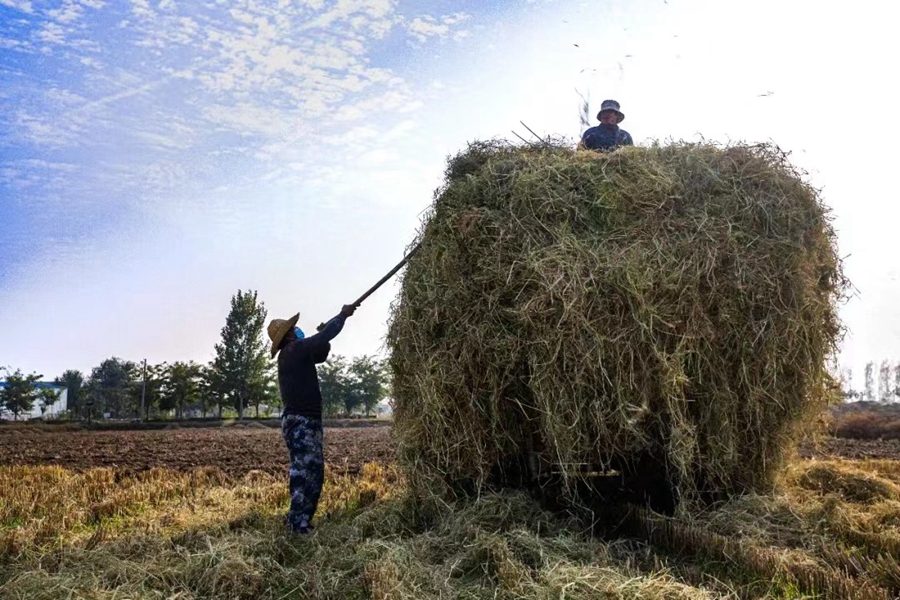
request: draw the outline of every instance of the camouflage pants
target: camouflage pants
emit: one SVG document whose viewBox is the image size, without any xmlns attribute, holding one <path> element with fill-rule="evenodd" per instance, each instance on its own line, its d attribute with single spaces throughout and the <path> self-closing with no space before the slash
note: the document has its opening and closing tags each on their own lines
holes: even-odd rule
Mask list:
<svg viewBox="0 0 900 600">
<path fill-rule="evenodd" d="M 287 519 L 294 531 L 302 530 L 309 527 L 318 503 L 324 480 L 323 435 L 321 420 L 295 415 L 284 415 L 282 419 L 282 435 L 288 448 L 290 459 L 289 484 L 291 501 Z"/>
</svg>

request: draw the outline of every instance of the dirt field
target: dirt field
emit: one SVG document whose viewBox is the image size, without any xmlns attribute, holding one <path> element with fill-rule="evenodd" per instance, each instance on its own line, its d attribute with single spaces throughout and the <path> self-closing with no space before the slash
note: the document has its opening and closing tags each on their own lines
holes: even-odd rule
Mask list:
<svg viewBox="0 0 900 600">
<path fill-rule="evenodd" d="M 802 447 L 800 453 L 802 457 L 862 459 L 900 460 L 900 439 L 872 440 L 864 439 L 824 438 L 817 447 L 807 446 Z"/>
<path fill-rule="evenodd" d="M 271 473 L 283 473 L 287 468 L 287 453 L 279 431 L 271 428 L 231 428 L 178 429 L 158 431 L 71 431 L 50 433 L 25 429 L 0 432 L 0 465 L 41 465 L 54 464 L 77 470 L 99 467 L 114 467 L 137 471 L 157 467 L 186 471 L 198 466 L 215 466 L 232 475 L 258 470 Z M 393 447 L 388 426 L 365 428 L 325 428 L 325 460 L 334 471 L 356 474 L 365 462 L 387 463 L 393 460 Z"/>
<path fill-rule="evenodd" d="M 265 427 L 253 428 L 221 428 L 179 429 L 155 431 L 66 431 L 49 433 L 26 428 L 0 431 L 0 465 L 39 465 L 54 464 L 78 470 L 100 467 L 111 467 L 139 471 L 157 467 L 186 471 L 199 466 L 215 466 L 232 475 L 257 470 L 272 473 L 283 473 L 287 467 L 286 454 L 279 430 Z M 337 472 L 356 474 L 365 462 L 389 463 L 394 459 L 394 449 L 389 427 L 365 428 L 326 428 L 325 454 L 327 463 Z M 808 446 L 800 451 L 805 458 L 900 459 L 900 440 L 858 440 L 826 438 L 815 448 Z"/>
</svg>

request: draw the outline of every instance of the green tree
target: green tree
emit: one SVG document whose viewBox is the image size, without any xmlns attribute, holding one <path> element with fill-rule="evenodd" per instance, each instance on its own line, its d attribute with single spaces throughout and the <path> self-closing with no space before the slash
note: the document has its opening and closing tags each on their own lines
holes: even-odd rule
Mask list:
<svg viewBox="0 0 900 600">
<path fill-rule="evenodd" d="M 40 386 L 37 390 L 37 399 L 40 403 L 39 409 L 40 408 L 42 417 L 44 416 L 49 408 L 58 401 L 61 394 L 58 388 L 46 387 Z"/>
<path fill-rule="evenodd" d="M 386 370 L 382 362 L 371 356 L 364 356 L 354 359 L 349 368 L 349 379 L 353 391 L 350 395 L 354 397 L 354 408 L 362 404 L 366 415 L 369 415 L 376 405 L 385 397 L 386 377 Z M 348 414 L 352 409 L 347 407 Z"/>
<path fill-rule="evenodd" d="M 143 363 L 134 364 L 134 369 L 130 374 L 130 378 L 127 389 L 128 406 L 134 407 L 135 414 L 139 414 L 143 395 L 143 413 L 142 418 L 149 419 L 151 413 L 159 409 L 161 404 L 166 383 L 167 363 L 163 362 L 157 365 L 147 364 L 145 372 Z"/>
<path fill-rule="evenodd" d="M 67 391 L 67 409 L 71 414 L 76 416 L 81 413 L 82 391 L 84 380 L 83 374 L 77 370 L 67 370 L 60 376 L 54 379 L 54 384 L 66 387 Z"/>
<path fill-rule="evenodd" d="M 219 420 L 223 418 L 223 409 L 228 400 L 225 396 L 226 385 L 223 376 L 216 368 L 214 359 L 207 367 L 205 375 L 205 388 L 209 398 L 214 403 L 209 406 L 216 406 Z"/>
<path fill-rule="evenodd" d="M 185 406 L 198 403 L 200 399 L 200 389 L 201 367 L 192 361 L 187 363 L 183 362 L 175 362 L 169 367 L 167 375 L 167 395 L 176 411 L 177 418 L 183 418 Z"/>
<path fill-rule="evenodd" d="M 876 398 L 875 395 L 875 377 L 874 373 L 875 369 L 875 362 L 868 362 L 865 367 L 865 372 L 863 400 L 869 402 L 874 402 Z"/>
<path fill-rule="evenodd" d="M 159 409 L 163 399 L 164 391 L 168 382 L 168 373 L 169 365 L 165 362 L 147 366 L 145 395 L 144 402 L 144 418 L 148 420 L 151 410 Z M 142 391 L 139 384 L 137 390 L 138 394 Z M 138 396 L 138 403 L 140 403 L 140 394 Z"/>
<path fill-rule="evenodd" d="M 336 355 L 317 367 L 323 403 L 323 413 L 327 415 L 336 415 L 345 407 L 345 398 L 349 393 L 351 387 L 348 375 L 348 366 L 345 358 L 340 355 Z"/>
<path fill-rule="evenodd" d="M 221 409 L 221 404 L 217 401 L 218 395 L 214 377 L 214 372 L 211 365 L 200 365 L 200 375 L 198 383 L 198 400 L 201 406 L 204 418 L 211 408 L 218 405 Z"/>
<path fill-rule="evenodd" d="M 840 374 L 840 382 L 842 398 L 846 401 L 854 401 L 861 395 L 853 386 L 853 373 L 852 368 L 849 367 L 842 370 Z"/>
<path fill-rule="evenodd" d="M 887 360 L 883 360 L 879 368 L 878 389 L 878 397 L 879 401 L 885 403 L 890 402 L 894 393 L 892 387 L 892 368 L 890 362 Z"/>
<path fill-rule="evenodd" d="M 140 369 L 135 363 L 113 357 L 103 361 L 99 366 L 93 369 L 86 385 L 89 394 L 94 403 L 94 409 L 101 413 L 108 412 L 114 417 L 120 417 L 137 414 L 139 406 L 139 388 L 136 394 L 134 383 L 139 381 Z"/>
<path fill-rule="evenodd" d="M 259 409 L 261 404 L 271 407 L 280 405 L 280 395 L 277 380 L 274 374 L 270 371 L 268 377 L 260 381 L 260 385 L 251 390 L 250 395 L 250 405 L 255 406 L 255 415 L 258 419 L 260 415 Z"/>
<path fill-rule="evenodd" d="M 898 402 L 900 399 L 900 363 L 897 363 L 894 367 L 894 398 L 891 399 L 892 402 Z"/>
<path fill-rule="evenodd" d="M 257 301 L 257 293 L 253 291 L 243 292 L 239 290 L 231 299 L 231 308 L 221 333 L 221 343 L 215 345 L 216 356 L 213 362 L 214 379 L 221 402 L 230 402 L 242 418 L 244 408 L 249 405 L 258 404 L 267 397 L 267 390 L 272 378 L 272 365 L 269 359 L 269 348 L 264 338 L 263 334 L 267 311 L 263 303 Z"/>
<path fill-rule="evenodd" d="M 34 385 L 42 376 L 37 374 L 25 375 L 18 369 L 12 373 L 7 373 L 6 386 L 0 388 L 0 409 L 13 413 L 14 419 L 17 420 L 21 412 L 30 413 L 39 394 L 38 390 Z"/>
</svg>

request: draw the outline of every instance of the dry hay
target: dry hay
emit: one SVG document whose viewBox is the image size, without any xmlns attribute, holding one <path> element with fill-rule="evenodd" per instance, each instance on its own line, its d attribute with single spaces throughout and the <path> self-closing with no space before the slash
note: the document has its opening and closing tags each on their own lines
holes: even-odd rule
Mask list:
<svg viewBox="0 0 900 600">
<path fill-rule="evenodd" d="M 822 493 L 835 493 L 848 502 L 861 503 L 870 503 L 886 500 L 900 500 L 900 485 L 891 481 L 850 465 L 844 465 L 840 463 L 832 463 L 821 465 L 815 463 L 798 478 L 798 484 L 801 488 Z"/>
<path fill-rule="evenodd" d="M 246 598 L 275 600 L 294 597 L 348 600 L 455 598 L 480 599 L 563 598 L 755 599 L 818 598 L 883 600 L 900 597 L 900 567 L 897 562 L 898 500 L 886 499 L 871 503 L 844 502 L 837 494 L 803 488 L 796 484 L 810 469 L 831 468 L 840 474 L 848 466 L 889 482 L 898 475 L 897 464 L 860 460 L 854 464 L 802 462 L 792 467 L 780 492 L 770 496 L 745 495 L 683 521 L 632 508 L 626 518 L 606 523 L 628 538 L 597 539 L 596 529 L 573 517 L 547 511 L 525 493 L 505 491 L 452 502 L 433 496 L 411 497 L 395 470 L 368 464 L 359 479 L 344 475 L 328 479 L 315 535 L 298 539 L 285 531 L 282 518 L 288 500 L 283 479 L 257 472 L 237 479 L 215 471 L 157 473 L 132 493 L 120 495 L 125 515 L 93 524 L 86 520 L 60 519 L 86 498 L 108 497 L 116 473 L 103 469 L 94 477 L 50 467 L 0 467 L 0 499 L 14 510 L 0 515 L 0 529 L 46 529 L 47 538 L 37 544 L 21 539 L 21 552 L 0 558 L 0 598 Z M 181 496 L 140 507 L 152 486 L 167 489 L 169 480 L 182 487 Z M 133 489 L 130 475 L 117 480 L 120 486 Z"/>
<path fill-rule="evenodd" d="M 827 365 L 842 331 L 835 309 L 846 288 L 826 207 L 778 149 L 767 145 L 719 147 L 701 144 L 625 148 L 608 155 L 576 151 L 554 144 L 518 148 L 504 143 L 479 143 L 452 159 L 419 238 L 422 247 L 410 262 L 392 316 L 388 338 L 394 375 L 395 431 L 413 480 L 437 487 L 467 483 L 477 488 L 490 481 L 501 465 L 512 465 L 531 447 L 562 472 L 562 491 L 567 496 L 581 476 L 573 464 L 626 469 L 655 464 L 683 498 L 694 501 L 708 492 L 726 493 L 769 488 L 806 422 L 812 422 L 833 395 Z"/>
</svg>

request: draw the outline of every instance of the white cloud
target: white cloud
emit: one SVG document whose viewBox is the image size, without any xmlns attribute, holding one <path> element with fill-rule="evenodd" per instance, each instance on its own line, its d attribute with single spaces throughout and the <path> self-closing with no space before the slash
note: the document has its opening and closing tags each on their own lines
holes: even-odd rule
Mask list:
<svg viewBox="0 0 900 600">
<path fill-rule="evenodd" d="M 149 0 L 131 0 L 132 7 L 131 8 L 132 14 L 140 18 L 151 18 L 155 15 L 150 6 Z"/>
<path fill-rule="evenodd" d="M 300 30 L 325 29 L 332 27 L 335 23 L 344 22 L 349 24 L 353 30 L 360 31 L 366 30 L 375 37 L 381 37 L 400 20 L 394 13 L 394 2 L 390 0 L 337 0 L 331 9 L 317 16 L 301 26 Z"/>
<path fill-rule="evenodd" d="M 449 26 L 433 22 L 417 17 L 407 27 L 408 30 L 417 36 L 420 41 L 426 41 L 429 36 L 437 35 L 438 36 L 445 36 L 449 30 Z"/>
<path fill-rule="evenodd" d="M 0 36 L 0 48 L 12 49 L 22 51 L 26 51 L 30 49 L 30 45 L 26 41 Z"/>
<path fill-rule="evenodd" d="M 45 94 L 46 99 L 61 108 L 68 108 L 77 107 L 82 105 L 87 101 L 84 97 L 67 89 L 54 86 L 48 89 Z"/>
<path fill-rule="evenodd" d="M 13 163 L 28 168 L 36 168 L 55 171 L 71 172 L 77 170 L 77 166 L 72 163 L 58 162 L 54 162 L 38 159 L 23 159 Z"/>
<path fill-rule="evenodd" d="M 58 23 L 52 22 L 47 22 L 37 34 L 37 38 L 44 43 L 53 44 L 63 44 L 66 40 L 66 29 Z"/>
<path fill-rule="evenodd" d="M 456 26 L 469 20 L 471 16 L 465 13 L 455 13 L 457 14 L 445 15 L 437 18 L 432 16 L 423 16 L 417 17 L 405 25 L 407 30 L 412 34 L 421 42 L 425 42 L 431 37 L 437 37 L 443 39 L 449 36 L 452 31 L 454 39 L 461 39 L 467 36 L 469 32 L 461 29 L 453 30 Z"/>
<path fill-rule="evenodd" d="M 52 117 L 39 114 L 34 114 L 24 110 L 19 110 L 15 115 L 14 123 L 21 139 L 32 144 L 46 146 L 52 148 L 60 148 L 70 145 L 76 141 L 79 131 L 75 124 L 61 122 Z"/>
<path fill-rule="evenodd" d="M 189 136 L 183 135 L 168 135 L 165 133 L 158 133 L 151 131 L 135 131 L 133 135 L 154 150 L 159 150 L 163 151 L 170 150 L 182 150 L 192 147 Z"/>
<path fill-rule="evenodd" d="M 291 111 L 283 110 L 274 110 L 248 103 L 240 103 L 232 106 L 224 105 L 214 105 L 203 108 L 203 115 L 211 122 L 221 129 L 244 136 L 253 136 L 276 137 L 281 136 L 285 131 L 286 125 L 297 118 L 297 116 L 291 117 Z"/>
<path fill-rule="evenodd" d="M 260 141 L 270 146 L 284 143 L 283 137 L 294 135 L 295 127 L 284 126 L 301 119 L 315 122 L 318 127 L 359 120 L 373 113 L 416 111 L 422 103 L 387 69 L 371 65 L 368 54 L 371 41 L 405 20 L 392 0 L 339 0 L 329 5 L 315 1 L 273 4 L 256 0 L 238 0 L 223 11 L 220 3 L 201 6 L 167 1 L 131 0 L 131 20 L 119 24 L 138 52 L 151 53 L 140 70 L 113 69 L 91 54 L 74 55 L 80 67 L 90 67 L 98 83 L 79 106 L 52 101 L 67 106 L 58 119 L 65 120 L 73 111 L 81 115 L 75 128 L 54 122 L 53 116 L 29 112 L 19 119 L 20 133 L 34 143 L 58 147 L 71 143 L 86 125 L 87 135 L 78 140 L 89 145 L 102 130 L 111 134 L 118 127 L 135 127 L 123 110 L 145 98 L 160 97 L 162 89 L 181 92 L 215 131 L 274 139 Z M 67 0 L 60 6 L 45 12 L 50 19 L 40 24 L 37 37 L 43 44 L 72 47 L 86 42 L 78 28 L 86 21 L 85 7 L 100 8 L 103 3 Z M 407 30 L 417 38 L 465 34 L 455 28 L 470 17 L 462 13 L 437 17 L 419 16 Z M 182 147 L 164 132 L 139 128 L 121 134 L 147 142 L 149 150 Z M 116 56 L 106 54 L 103 61 L 116 63 Z M 103 110 L 109 104 L 117 104 L 117 109 Z"/>
<path fill-rule="evenodd" d="M 61 162 L 54 162 L 41 159 L 22 159 L 0 163 L 0 184 L 5 184 L 19 190 L 27 188 L 65 189 L 68 175 L 79 172 L 79 168 L 76 164 Z"/>
<path fill-rule="evenodd" d="M 27 13 L 34 13 L 32 2 L 25 0 L 0 0 L 0 5 Z"/>
<path fill-rule="evenodd" d="M 82 5 L 72 0 L 67 0 L 60 8 L 48 10 L 47 13 L 53 20 L 59 23 L 68 23 L 79 19 L 83 16 L 84 10 Z"/>
</svg>

